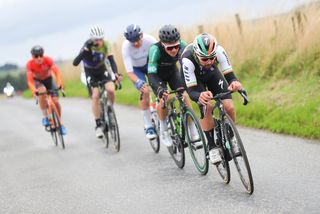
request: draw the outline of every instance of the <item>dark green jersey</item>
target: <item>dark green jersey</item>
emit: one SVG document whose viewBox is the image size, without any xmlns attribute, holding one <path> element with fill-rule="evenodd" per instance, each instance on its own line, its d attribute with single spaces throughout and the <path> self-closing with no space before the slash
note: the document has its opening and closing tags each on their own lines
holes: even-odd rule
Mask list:
<svg viewBox="0 0 320 214">
<path fill-rule="evenodd" d="M 171 68 L 174 68 L 182 53 L 187 44 L 184 40 L 180 40 L 180 49 L 178 53 L 175 57 L 171 57 L 165 50 L 163 46 L 162 47 L 161 42 L 155 43 L 157 44 L 152 45 L 149 51 L 148 62 L 148 74 L 155 74 L 173 70 L 175 70 Z"/>
</svg>

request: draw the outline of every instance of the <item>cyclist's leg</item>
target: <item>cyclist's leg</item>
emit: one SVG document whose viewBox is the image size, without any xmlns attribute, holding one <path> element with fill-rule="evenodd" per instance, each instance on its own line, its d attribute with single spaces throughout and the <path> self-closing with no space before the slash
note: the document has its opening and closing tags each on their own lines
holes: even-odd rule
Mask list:
<svg viewBox="0 0 320 214">
<path fill-rule="evenodd" d="M 113 105 L 115 100 L 115 85 L 113 81 L 109 81 L 105 83 L 105 89 L 107 92 L 108 97 L 108 101 Z"/>
<path fill-rule="evenodd" d="M 39 106 L 44 118 L 47 118 L 48 117 L 47 108 L 48 108 L 46 98 L 47 95 L 43 94 L 45 95 L 39 95 L 38 98 Z M 35 78 L 34 82 L 37 89 L 39 93 L 43 93 L 46 92 L 46 88 L 43 83 L 43 81 L 37 80 Z"/>
<path fill-rule="evenodd" d="M 216 70 L 208 75 L 207 78 L 208 81 L 206 83 L 209 90 L 214 94 L 228 92 L 228 84 L 221 72 L 217 69 Z M 229 95 L 222 98 L 225 109 L 228 114 L 232 119 L 234 122 L 235 120 L 236 114 L 232 100 L 232 96 L 230 95 Z"/>
<path fill-rule="evenodd" d="M 149 89 L 148 87 L 144 87 L 143 91 L 141 93 L 140 107 L 142 111 L 144 122 L 144 128 L 147 130 L 153 127 L 151 118 L 150 105 L 150 94 Z M 145 65 L 144 67 L 138 68 L 137 67 L 133 67 L 134 73 L 138 79 L 142 80 L 145 82 L 147 82 L 146 75 L 147 71 L 147 67 Z"/>
<path fill-rule="evenodd" d="M 99 80 L 96 75 L 93 75 L 93 71 L 91 74 L 87 73 L 88 75 L 88 79 L 90 79 L 90 84 L 89 82 L 91 94 L 91 101 L 92 111 L 94 118 L 96 122 L 96 126 L 99 127 L 101 126 L 100 114 L 101 114 L 99 101 L 100 97 L 99 90 L 97 84 L 97 83 Z"/>
</svg>

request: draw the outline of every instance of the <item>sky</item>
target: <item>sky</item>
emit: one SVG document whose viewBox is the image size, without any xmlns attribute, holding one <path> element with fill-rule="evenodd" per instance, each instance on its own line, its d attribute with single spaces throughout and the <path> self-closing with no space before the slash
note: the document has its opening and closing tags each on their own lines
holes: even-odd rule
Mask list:
<svg viewBox="0 0 320 214">
<path fill-rule="evenodd" d="M 79 51 L 85 40 L 89 38 L 89 30 L 92 25 L 99 25 L 104 29 L 107 39 L 111 41 L 115 41 L 123 36 L 123 31 L 127 25 L 134 23 L 139 24 L 145 33 L 155 32 L 163 25 L 168 24 L 172 24 L 180 26 L 189 26 L 209 22 L 217 22 L 231 18 L 233 18 L 235 13 L 239 13 L 243 19 L 248 19 L 259 18 L 268 15 L 276 14 L 288 11 L 304 3 L 311 2 L 312 0 L 227 0 L 220 1 L 214 0 L 163 0 L 159 1 L 145 0 L 126 1 L 120 0 L 79 0 L 75 1 L 59 0 L 0 0 L 0 65 L 8 62 L 13 63 L 17 63 L 23 67 L 30 57 L 30 51 L 31 47 L 37 44 L 42 45 L 45 49 L 46 54 L 56 59 L 72 59 Z"/>
</svg>

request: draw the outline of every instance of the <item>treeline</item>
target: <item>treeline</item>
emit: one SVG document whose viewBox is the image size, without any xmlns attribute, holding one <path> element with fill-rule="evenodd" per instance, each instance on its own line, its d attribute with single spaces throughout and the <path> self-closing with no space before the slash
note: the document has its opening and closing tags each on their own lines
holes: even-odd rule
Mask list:
<svg viewBox="0 0 320 214">
<path fill-rule="evenodd" d="M 0 73 L 2 71 L 6 71 L 17 70 L 18 69 L 18 65 L 9 63 L 7 63 L 1 66 L 0 67 Z"/>
</svg>

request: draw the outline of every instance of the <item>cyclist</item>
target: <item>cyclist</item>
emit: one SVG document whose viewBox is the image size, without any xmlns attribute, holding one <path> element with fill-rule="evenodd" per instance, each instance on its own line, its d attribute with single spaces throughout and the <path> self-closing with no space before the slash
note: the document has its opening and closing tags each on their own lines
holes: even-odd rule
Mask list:
<svg viewBox="0 0 320 214">
<path fill-rule="evenodd" d="M 182 52 L 186 45 L 185 41 L 180 39 L 180 34 L 176 27 L 169 25 L 164 25 L 159 31 L 159 35 L 160 41 L 155 44 L 151 46 L 149 53 L 148 62 L 148 76 L 149 82 L 155 95 L 158 97 L 160 102 L 157 108 L 157 111 L 160 122 L 160 138 L 162 143 L 168 147 L 172 145 L 172 140 L 170 135 L 168 131 L 166 120 L 168 112 L 168 109 L 162 109 L 165 97 L 168 103 L 170 99 L 167 89 L 167 85 L 168 83 L 172 91 L 185 86 L 183 82 L 181 74 L 176 64 L 180 57 Z M 194 123 L 191 127 L 191 132 L 194 137 L 198 134 L 193 134 L 193 133 L 197 133 Z M 184 93 L 185 100 L 188 105 L 191 106 L 189 100 L 188 102 L 187 93 Z"/>
<path fill-rule="evenodd" d="M 47 90 L 51 90 L 58 89 L 52 76 L 52 72 L 54 74 L 57 85 L 63 89 L 64 87 L 62 80 L 62 76 L 54 62 L 50 57 L 44 55 L 44 50 L 42 46 L 36 45 L 31 50 L 32 59 L 28 61 L 26 66 L 27 80 L 28 85 L 34 97 L 37 93 L 43 93 Z M 46 95 L 39 95 L 39 106 L 43 114 L 43 118 L 42 123 L 45 126 L 49 126 L 50 124 L 48 117 Z M 61 107 L 59 103 L 59 95 L 57 91 L 52 94 L 53 98 L 53 101 L 57 107 L 60 115 L 61 115 Z M 61 134 L 65 135 L 67 133 L 65 128 L 62 124 L 61 129 Z"/>
<path fill-rule="evenodd" d="M 221 156 L 214 142 L 213 131 L 214 126 L 212 118 L 212 106 L 210 102 L 214 94 L 223 93 L 223 92 L 240 90 L 243 87 L 236 77 L 234 73 L 227 54 L 222 46 L 218 44 L 216 38 L 207 33 L 199 34 L 194 40 L 193 43 L 187 46 L 181 58 L 182 67 L 181 67 L 189 96 L 194 101 L 202 105 L 207 106 L 207 110 L 204 117 L 201 121 L 202 127 L 208 140 L 209 152 L 210 161 L 214 164 L 221 162 Z M 226 111 L 235 122 L 236 115 L 231 95 L 228 95 L 222 100 Z M 220 65 L 220 70 L 218 69 L 217 65 Z"/>
<path fill-rule="evenodd" d="M 102 124 L 100 118 L 99 93 L 98 87 L 96 83 L 100 81 L 105 81 L 105 88 L 107 92 L 109 101 L 113 104 L 115 99 L 115 85 L 113 81 L 112 75 L 107 71 L 106 63 L 107 59 L 110 63 L 110 64 L 115 77 L 116 77 L 117 81 L 121 81 L 121 75 L 118 75 L 117 65 L 112 54 L 110 44 L 104 38 L 104 32 L 102 28 L 97 26 L 93 26 L 90 30 L 90 38 L 85 43 L 77 57 L 74 59 L 73 64 L 75 66 L 79 65 L 80 62 L 83 61 L 84 68 L 86 77 L 89 84 L 89 94 L 91 94 L 92 104 L 92 111 L 95 119 L 96 125 L 95 129 L 97 138 L 103 138 L 103 131 Z"/>
<path fill-rule="evenodd" d="M 149 89 L 147 83 L 146 77 L 147 73 L 147 62 L 149 50 L 152 45 L 158 41 L 155 38 L 147 34 L 144 34 L 139 26 L 135 24 L 132 24 L 128 26 L 127 25 L 124 35 L 126 39 L 122 45 L 122 55 L 124 63 L 129 79 L 132 81 L 136 88 L 141 94 L 140 107 L 143 113 L 144 123 L 145 132 L 148 139 L 153 139 L 157 137 L 156 133 L 153 127 L 151 120 L 151 114 L 149 106 L 150 104 L 150 96 Z"/>
</svg>

